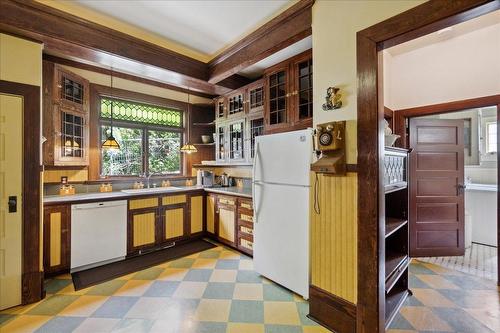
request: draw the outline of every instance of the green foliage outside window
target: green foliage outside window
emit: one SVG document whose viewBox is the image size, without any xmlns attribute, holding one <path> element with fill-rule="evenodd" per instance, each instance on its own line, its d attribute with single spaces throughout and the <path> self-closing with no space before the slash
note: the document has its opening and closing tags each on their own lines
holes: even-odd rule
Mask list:
<svg viewBox="0 0 500 333">
<path fill-rule="evenodd" d="M 181 170 L 181 155 L 180 151 L 182 132 L 170 130 L 166 127 L 182 127 L 182 115 L 181 111 L 116 100 L 113 100 L 113 135 L 120 145 L 121 149 L 117 151 L 101 150 L 101 174 L 108 176 L 137 176 L 145 173 L 152 174 L 179 174 Z M 111 99 L 101 98 L 101 118 L 104 122 L 101 126 L 101 141 L 104 141 L 111 131 L 109 121 L 111 113 Z M 165 126 L 165 130 L 160 129 Z"/>
</svg>

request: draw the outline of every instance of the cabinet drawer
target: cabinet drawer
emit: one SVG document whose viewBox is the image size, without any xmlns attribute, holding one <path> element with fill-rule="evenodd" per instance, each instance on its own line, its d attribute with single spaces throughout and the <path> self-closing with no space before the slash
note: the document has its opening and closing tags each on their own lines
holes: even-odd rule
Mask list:
<svg viewBox="0 0 500 333">
<path fill-rule="evenodd" d="M 233 206 L 235 205 L 235 199 L 227 197 L 220 197 L 219 195 L 218 199 L 218 203 L 221 204 Z"/>
<path fill-rule="evenodd" d="M 251 235 L 253 235 L 253 228 L 247 227 L 249 226 L 241 225 L 239 227 L 239 232 L 245 233 Z"/>
<path fill-rule="evenodd" d="M 129 208 L 130 210 L 156 207 L 158 206 L 158 197 L 153 197 L 155 198 L 137 199 L 129 200 Z"/>
<path fill-rule="evenodd" d="M 251 200 L 244 200 L 240 199 L 239 205 L 240 209 L 244 209 L 246 210 L 253 211 L 253 207 L 252 202 Z"/>
<path fill-rule="evenodd" d="M 239 220 L 247 222 L 253 223 L 253 215 L 250 215 L 246 213 L 240 212 L 239 215 Z"/>
<path fill-rule="evenodd" d="M 172 205 L 177 204 L 186 203 L 187 201 L 186 195 L 176 195 L 172 196 L 167 196 L 162 198 L 162 204 L 165 205 Z"/>
<path fill-rule="evenodd" d="M 253 251 L 253 241 L 240 237 L 239 236 L 238 246 L 242 249 L 251 252 Z"/>
</svg>

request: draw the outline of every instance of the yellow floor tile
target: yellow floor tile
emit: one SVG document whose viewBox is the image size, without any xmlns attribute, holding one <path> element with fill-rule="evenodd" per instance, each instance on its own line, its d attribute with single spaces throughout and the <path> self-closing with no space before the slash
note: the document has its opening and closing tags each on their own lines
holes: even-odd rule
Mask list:
<svg viewBox="0 0 500 333">
<path fill-rule="evenodd" d="M 300 325 L 300 321 L 298 313 L 296 304 L 293 302 L 264 302 L 264 315 L 265 323 L 268 324 L 294 325 Z"/>
<path fill-rule="evenodd" d="M 188 271 L 187 269 L 177 268 L 167 268 L 158 276 L 157 280 L 164 281 L 182 281 L 187 273 Z"/>
<path fill-rule="evenodd" d="M 215 268 L 217 261 L 217 259 L 211 259 L 200 258 L 196 259 L 192 266 L 192 268 L 199 269 L 211 269 Z"/>
<path fill-rule="evenodd" d="M 449 325 L 434 314 L 431 309 L 424 307 L 404 307 L 399 311 L 403 316 L 413 327 L 419 331 L 435 331 L 452 332 L 453 330 Z"/>
<path fill-rule="evenodd" d="M 241 255 L 238 253 L 233 251 L 223 250 L 225 251 L 221 251 L 221 253 L 219 257 L 219 259 L 240 259 Z"/>
<path fill-rule="evenodd" d="M 231 300 L 206 299 L 202 299 L 199 304 L 195 315 L 194 319 L 198 321 L 206 321 L 223 322 L 227 322 L 229 317 L 229 313 L 231 305 Z"/>
<path fill-rule="evenodd" d="M 203 282 L 191 282 L 185 281 L 180 283 L 173 295 L 174 298 L 198 299 L 201 299 L 207 285 L 207 283 Z"/>
<path fill-rule="evenodd" d="M 56 293 L 59 294 L 64 294 L 81 295 L 85 295 L 92 287 L 81 289 L 77 291 L 75 291 L 74 286 L 73 284 L 70 284 L 58 292 Z"/>
<path fill-rule="evenodd" d="M 227 329 L 226 333 L 264 333 L 264 325 L 262 324 L 256 324 L 236 323 L 228 323 Z"/>
<path fill-rule="evenodd" d="M 233 295 L 233 299 L 242 300 L 263 300 L 263 287 L 261 284 L 249 283 L 236 283 Z"/>
<path fill-rule="evenodd" d="M 417 277 L 429 286 L 434 289 L 459 289 L 459 287 L 450 281 L 443 277 L 438 275 L 422 274 L 416 274 Z"/>
<path fill-rule="evenodd" d="M 129 280 L 119 289 L 115 292 L 113 296 L 142 296 L 152 284 L 154 282 L 147 280 Z"/>
<path fill-rule="evenodd" d="M 303 329 L 303 333 L 331 333 L 331 331 L 321 326 L 303 326 L 302 329 Z"/>
<path fill-rule="evenodd" d="M 455 304 L 437 291 L 433 289 L 427 289 L 411 288 L 414 295 L 420 302 L 426 306 L 431 307 L 457 307 Z"/>
<path fill-rule="evenodd" d="M 236 281 L 237 271 L 235 270 L 221 270 L 215 269 L 215 271 L 214 269 L 210 278 L 210 282 L 234 282 Z"/>
<path fill-rule="evenodd" d="M 13 314 L 18 315 L 26 313 L 30 310 L 35 307 L 41 303 L 41 301 L 31 304 L 18 306 L 14 307 L 4 310 L 1 311 L 2 314 Z"/>
<path fill-rule="evenodd" d="M 81 296 L 68 306 L 61 311 L 58 315 L 61 316 L 75 316 L 88 317 L 100 307 L 109 297 L 105 296 L 97 296 L 85 295 Z"/>
<path fill-rule="evenodd" d="M 500 332 L 500 312 L 498 309 L 485 308 L 481 309 L 463 309 L 473 317 L 482 323 L 494 332 Z"/>
<path fill-rule="evenodd" d="M 9 322 L 5 325 L 1 327 L 0 332 L 16 333 L 25 333 L 32 332 L 40 327 L 53 317 L 49 316 L 26 315 L 22 315 Z"/>
<path fill-rule="evenodd" d="M 239 263 L 239 269 L 242 270 L 252 270 L 254 269 L 253 262 L 252 260 L 241 259 Z"/>
<path fill-rule="evenodd" d="M 455 270 L 451 270 L 441 266 L 428 263 L 420 261 L 418 261 L 418 263 L 429 269 L 438 274 L 445 275 L 461 275 L 463 274 Z"/>
</svg>

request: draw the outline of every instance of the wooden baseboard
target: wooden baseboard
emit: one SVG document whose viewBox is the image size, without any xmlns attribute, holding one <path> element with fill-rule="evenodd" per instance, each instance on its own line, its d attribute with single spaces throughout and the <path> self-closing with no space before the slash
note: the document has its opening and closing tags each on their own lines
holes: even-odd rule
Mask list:
<svg viewBox="0 0 500 333">
<path fill-rule="evenodd" d="M 317 287 L 311 285 L 309 291 L 309 317 L 332 331 L 338 333 L 352 333 L 356 332 L 356 305 L 327 292 Z"/>
</svg>

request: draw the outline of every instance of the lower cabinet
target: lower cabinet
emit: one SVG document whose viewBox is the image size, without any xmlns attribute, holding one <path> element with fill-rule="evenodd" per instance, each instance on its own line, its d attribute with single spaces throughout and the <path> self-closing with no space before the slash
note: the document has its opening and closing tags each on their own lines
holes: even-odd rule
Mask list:
<svg viewBox="0 0 500 333">
<path fill-rule="evenodd" d="M 185 226 L 184 228 L 186 209 L 185 204 L 180 204 L 173 207 L 164 208 L 164 214 L 162 214 L 162 220 L 164 232 L 162 241 L 174 241 L 184 237 L 185 233 Z"/>
<path fill-rule="evenodd" d="M 70 247 L 71 237 L 70 233 L 71 213 L 69 205 L 58 205 L 56 206 L 48 206 L 44 207 L 43 234 L 43 260 L 44 272 L 49 275 L 52 274 L 62 272 L 70 269 Z"/>
<path fill-rule="evenodd" d="M 204 210 L 204 195 L 198 195 L 196 196 L 190 196 L 190 234 L 192 235 L 203 232 L 204 228 L 203 222 Z"/>
<path fill-rule="evenodd" d="M 146 208 L 148 209 L 133 210 L 129 210 L 129 224 L 128 231 L 129 229 L 128 246 L 128 253 L 134 253 L 136 252 L 141 253 L 142 251 L 155 246 L 156 242 L 157 214 L 157 208 Z"/>
<path fill-rule="evenodd" d="M 252 200 L 250 199 L 224 195 L 209 194 L 206 198 L 206 216 L 207 224 L 206 228 L 208 235 L 225 244 L 233 247 L 249 255 L 253 255 L 253 217 Z"/>
</svg>

